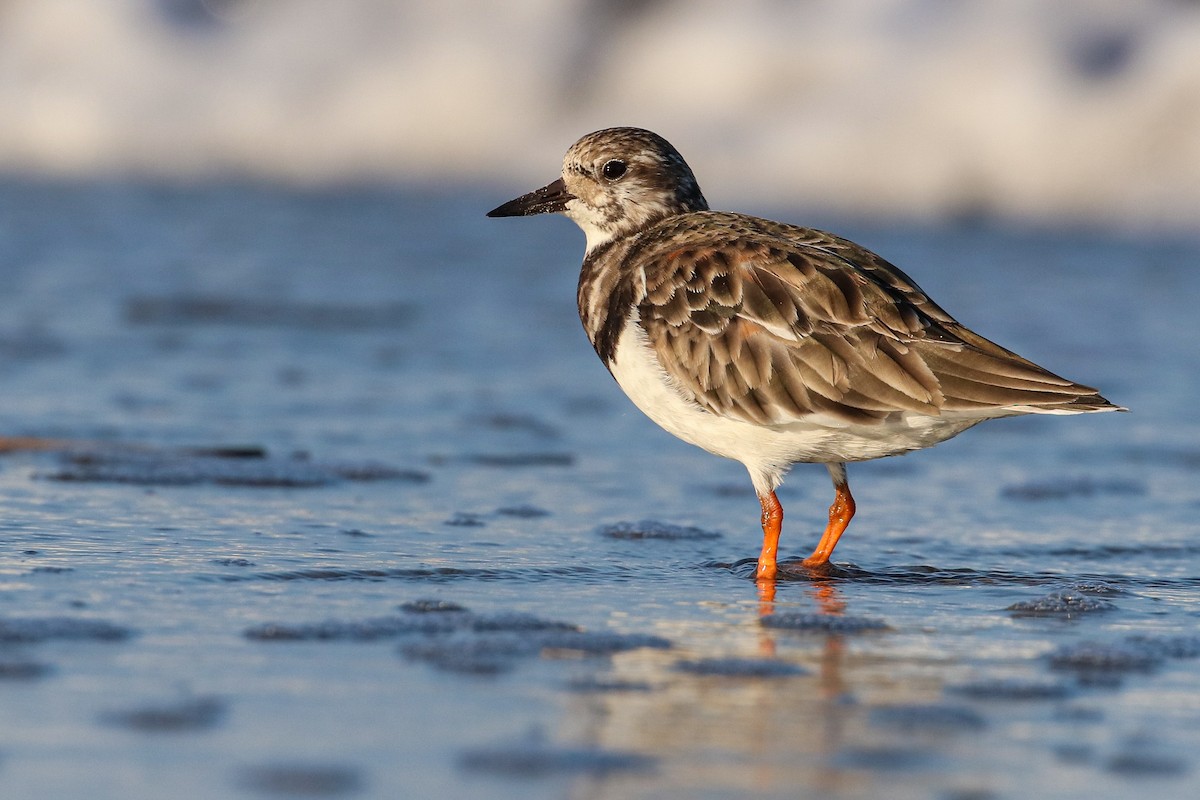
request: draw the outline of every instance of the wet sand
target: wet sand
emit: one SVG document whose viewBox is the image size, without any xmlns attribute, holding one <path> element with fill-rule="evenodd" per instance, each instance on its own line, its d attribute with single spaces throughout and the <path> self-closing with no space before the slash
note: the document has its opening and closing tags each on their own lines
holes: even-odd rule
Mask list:
<svg viewBox="0 0 1200 800">
<path fill-rule="evenodd" d="M 0 787 L 6 797 L 581 797 L 1062 798 L 1193 797 L 1200 782 L 1200 430 L 1196 418 L 1200 238 L 990 227 L 888 227 L 772 209 L 747 209 L 848 234 L 895 261 L 966 325 L 1134 410 L 1128 415 L 990 422 L 928 452 L 850 468 L 859 512 L 826 575 L 795 566 L 816 541 L 832 493 L 823 468 L 797 466 L 780 494 L 787 512 L 781 555 L 792 563 L 767 601 L 753 583 L 758 508 L 743 469 L 672 440 L 630 406 L 588 347 L 573 308 L 582 239 L 567 220 L 513 226 L 481 216 L 511 191 L 351 188 L 307 192 L 249 185 L 59 184 L 12 179 L 0 184 L 0 380 L 0 435 L 14 437 L 1 460 Z"/>
</svg>

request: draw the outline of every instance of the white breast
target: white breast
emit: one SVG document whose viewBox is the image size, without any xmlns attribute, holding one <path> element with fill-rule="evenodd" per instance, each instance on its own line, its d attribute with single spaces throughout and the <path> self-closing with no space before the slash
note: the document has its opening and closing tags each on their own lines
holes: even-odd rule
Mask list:
<svg viewBox="0 0 1200 800">
<path fill-rule="evenodd" d="M 880 425 L 852 425 L 817 413 L 797 422 L 775 426 L 763 426 L 709 412 L 690 400 L 663 369 L 634 311 L 621 333 L 610 369 L 615 379 L 636 406 L 662 428 L 681 439 L 717 455 L 740 461 L 746 466 L 759 493 L 775 489 L 793 463 L 829 463 L 867 460 L 921 449 L 951 437 L 982 420 L 958 417 L 907 414 Z"/>
</svg>

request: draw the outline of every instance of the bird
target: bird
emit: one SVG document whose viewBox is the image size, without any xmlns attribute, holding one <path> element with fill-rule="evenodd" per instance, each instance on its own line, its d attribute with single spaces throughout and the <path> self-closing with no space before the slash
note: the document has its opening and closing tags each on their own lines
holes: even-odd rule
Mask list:
<svg viewBox="0 0 1200 800">
<path fill-rule="evenodd" d="M 830 570 L 830 557 L 857 509 L 847 479 L 847 464 L 903 454 L 933 446 L 987 420 L 1026 414 L 1065 415 L 1128 410 L 1107 401 L 1096 389 L 1065 379 L 968 329 L 943 310 L 905 272 L 864 247 L 831 233 L 742 214 L 711 210 L 688 163 L 666 139 L 644 128 L 612 127 L 584 135 L 567 150 L 559 179 L 488 211 L 489 218 L 561 213 L 581 227 L 587 242 L 576 294 L 580 318 L 594 350 L 627 396 L 650 419 L 681 440 L 745 465 L 760 504 L 763 542 L 754 576 L 760 581 L 776 580 L 783 509 L 775 493 L 793 464 L 824 463 L 835 486 L 827 524 L 812 554 L 799 563 L 810 571 Z"/>
</svg>

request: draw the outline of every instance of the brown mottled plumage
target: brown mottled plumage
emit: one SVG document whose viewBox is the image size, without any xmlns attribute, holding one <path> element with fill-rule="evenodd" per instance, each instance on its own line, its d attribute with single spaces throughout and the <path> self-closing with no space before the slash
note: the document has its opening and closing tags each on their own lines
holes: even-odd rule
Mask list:
<svg viewBox="0 0 1200 800">
<path fill-rule="evenodd" d="M 739 214 L 710 211 L 690 169 L 675 149 L 658 135 L 637 128 L 613 128 L 586 135 L 566 153 L 562 179 L 493 210 L 489 217 L 564 212 L 584 229 L 588 242 L 577 294 L 581 320 L 596 351 L 634 403 L 669 432 L 710 451 L 745 463 L 763 507 L 764 545 L 758 568 L 759 578 L 773 579 L 782 511 L 774 492 L 792 463 L 826 463 L 838 492 L 822 542 L 804 564 L 824 565 L 855 510 L 845 477 L 845 462 L 877 458 L 931 446 L 987 419 L 1030 413 L 1068 414 L 1120 410 L 1091 388 L 1066 380 L 968 330 L 944 311 L 898 268 L 853 242 L 823 232 Z"/>
</svg>

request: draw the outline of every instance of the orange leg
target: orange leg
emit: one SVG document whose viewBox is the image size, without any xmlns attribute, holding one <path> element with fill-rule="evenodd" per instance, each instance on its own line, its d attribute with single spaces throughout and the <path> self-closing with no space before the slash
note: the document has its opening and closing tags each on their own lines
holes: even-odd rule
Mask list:
<svg viewBox="0 0 1200 800">
<path fill-rule="evenodd" d="M 760 580 L 772 580 L 776 577 L 777 569 L 777 557 L 778 543 L 781 531 L 783 515 L 783 510 L 773 490 L 767 494 L 759 496 L 762 512 L 761 522 L 764 536 L 762 549 L 757 566 L 756 578 Z"/>
<path fill-rule="evenodd" d="M 805 567 L 818 567 L 828 564 L 830 556 L 855 513 L 856 507 L 848 486 L 844 465 L 838 464 L 828 465 L 835 484 L 835 499 L 829 510 L 829 522 L 814 552 L 802 562 Z"/>
</svg>

